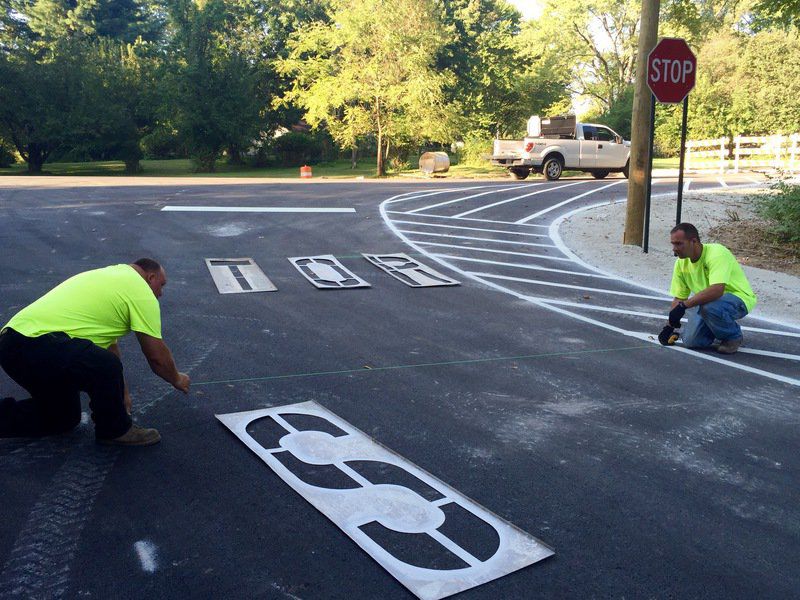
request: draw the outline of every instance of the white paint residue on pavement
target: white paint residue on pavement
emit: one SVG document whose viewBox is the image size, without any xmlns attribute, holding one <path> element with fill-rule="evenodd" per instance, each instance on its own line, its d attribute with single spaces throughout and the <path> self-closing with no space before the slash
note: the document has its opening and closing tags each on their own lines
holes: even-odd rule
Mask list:
<svg viewBox="0 0 800 600">
<path fill-rule="evenodd" d="M 143 570 L 148 573 L 152 573 L 156 571 L 157 567 L 157 550 L 155 546 L 151 541 L 141 540 L 134 543 L 134 549 L 140 561 Z"/>
</svg>

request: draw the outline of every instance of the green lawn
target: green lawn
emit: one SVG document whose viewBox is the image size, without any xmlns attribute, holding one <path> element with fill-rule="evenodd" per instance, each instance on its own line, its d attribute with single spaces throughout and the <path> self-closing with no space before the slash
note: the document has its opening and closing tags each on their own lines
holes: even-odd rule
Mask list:
<svg viewBox="0 0 800 600">
<path fill-rule="evenodd" d="M 216 178 L 225 177 L 266 178 L 299 178 L 299 167 L 283 168 L 255 168 L 239 165 L 231 165 L 219 160 L 216 173 L 195 173 L 190 159 L 172 159 L 170 160 L 142 160 L 143 176 Z M 46 163 L 43 168 L 43 175 L 77 176 L 125 175 L 123 161 L 97 161 L 95 162 L 63 163 Z M 375 179 L 375 158 L 367 158 L 359 161 L 357 169 L 350 169 L 350 160 L 342 160 L 312 165 L 314 178 L 338 179 L 361 178 Z M 435 178 L 471 178 L 502 177 L 506 175 L 505 169 L 493 166 L 488 163 L 484 165 L 453 165 L 447 173 L 440 174 Z M 654 162 L 654 168 L 665 169 L 678 169 L 678 158 L 656 158 Z M 0 168 L 0 175 L 23 175 L 27 173 L 26 165 L 18 164 L 8 168 Z M 402 172 L 390 172 L 387 177 L 426 177 L 418 169 L 410 169 Z"/>
<path fill-rule="evenodd" d="M 299 168 L 255 168 L 239 165 L 230 165 L 222 161 L 218 161 L 215 173 L 193 173 L 193 165 L 189 159 L 172 159 L 170 160 L 145 160 L 141 162 L 144 171 L 139 176 L 154 176 L 167 177 L 171 176 L 206 177 L 262 177 L 295 178 L 299 177 Z M 98 161 L 94 162 L 66 163 L 45 163 L 42 174 L 67 176 L 80 175 L 84 176 L 107 175 L 125 175 L 123 161 Z M 374 163 L 370 161 L 361 161 L 356 169 L 351 169 L 349 160 L 313 165 L 313 176 L 318 177 L 335 178 L 374 177 Z M 0 175 L 20 175 L 28 173 L 25 165 L 19 164 L 9 168 L 0 170 Z"/>
</svg>

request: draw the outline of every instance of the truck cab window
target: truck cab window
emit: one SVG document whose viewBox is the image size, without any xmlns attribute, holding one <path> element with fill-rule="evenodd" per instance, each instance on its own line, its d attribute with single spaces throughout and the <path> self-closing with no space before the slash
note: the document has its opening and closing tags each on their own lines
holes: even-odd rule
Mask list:
<svg viewBox="0 0 800 600">
<path fill-rule="evenodd" d="M 615 142 L 617 137 L 615 133 L 609 129 L 601 127 L 597 127 L 595 133 L 595 139 L 599 141 L 610 142 Z"/>
<path fill-rule="evenodd" d="M 582 126 L 583 134 L 583 139 L 589 141 L 598 139 L 596 134 L 597 130 L 594 126 L 584 125 Z"/>
</svg>

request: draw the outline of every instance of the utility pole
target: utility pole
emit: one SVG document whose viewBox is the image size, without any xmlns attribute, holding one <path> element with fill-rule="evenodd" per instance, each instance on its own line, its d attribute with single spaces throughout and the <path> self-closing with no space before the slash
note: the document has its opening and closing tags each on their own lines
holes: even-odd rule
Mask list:
<svg viewBox="0 0 800 600">
<path fill-rule="evenodd" d="M 647 180 L 650 176 L 649 169 L 649 148 L 650 118 L 652 102 L 652 95 L 647 83 L 647 57 L 657 42 L 660 0 L 643 0 L 636 64 L 636 75 L 632 116 L 631 149 L 625 226 L 623 244 L 643 246 L 645 196 Z"/>
</svg>

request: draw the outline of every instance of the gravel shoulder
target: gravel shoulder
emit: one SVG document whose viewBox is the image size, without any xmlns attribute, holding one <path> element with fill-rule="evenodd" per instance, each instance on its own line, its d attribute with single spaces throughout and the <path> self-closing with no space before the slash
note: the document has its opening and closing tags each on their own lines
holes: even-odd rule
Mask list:
<svg viewBox="0 0 800 600">
<path fill-rule="evenodd" d="M 676 197 L 652 198 L 649 253 L 644 254 L 639 246 L 622 245 L 626 206 L 625 202 L 605 205 L 574 214 L 562 222 L 559 233 L 564 243 L 579 257 L 587 263 L 610 274 L 633 281 L 647 287 L 667 293 L 675 260 L 669 244 L 669 232 L 674 224 Z M 752 316 L 781 321 L 800 328 L 800 277 L 784 271 L 796 271 L 796 266 L 777 256 L 772 265 L 761 255 L 757 263 L 771 268 L 759 268 L 747 264 L 750 259 L 746 236 L 731 235 L 731 230 L 742 229 L 758 221 L 749 198 L 754 192 L 753 188 L 684 194 L 681 221 L 695 223 L 703 241 L 724 243 L 738 257 L 759 301 Z"/>
</svg>

